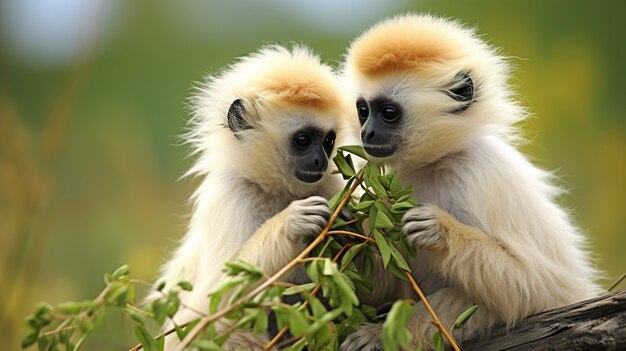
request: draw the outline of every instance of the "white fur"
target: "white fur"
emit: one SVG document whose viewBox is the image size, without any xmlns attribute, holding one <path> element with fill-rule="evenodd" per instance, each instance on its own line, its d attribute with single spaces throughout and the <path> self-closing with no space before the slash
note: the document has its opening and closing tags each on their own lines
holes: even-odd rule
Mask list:
<svg viewBox="0 0 626 351">
<path fill-rule="evenodd" d="M 415 277 L 445 325 L 448 329 L 460 313 L 475 303 L 479 309 L 466 326 L 454 333 L 460 341 L 486 332 L 496 323 L 512 324 L 531 314 L 597 296 L 602 291 L 594 281 L 597 276 L 585 248 L 585 238 L 554 199 L 561 191 L 552 184 L 552 175 L 532 165 L 514 146 L 517 140 L 515 123 L 525 118 L 525 112 L 513 99 L 506 81 L 508 69 L 505 61 L 468 29 L 455 22 L 426 15 L 407 15 L 385 21 L 366 32 L 364 37 L 386 26 L 413 20 L 425 28 L 435 28 L 443 40 L 458 41 L 459 58 L 451 61 L 441 60 L 428 65 L 428 69 L 393 72 L 374 77 L 362 73 L 351 63 L 356 61 L 350 48 L 344 71 L 352 86 L 354 97 L 370 98 L 387 95 L 405 107 L 407 121 L 399 151 L 390 158 L 375 160 L 386 164 L 400 175 L 402 183 L 415 185 L 414 195 L 423 205 L 409 211 L 405 217 L 404 234 L 418 250 L 417 258 L 410 263 Z M 476 100 L 464 113 L 451 113 L 457 103 L 444 93 L 456 73 L 468 69 L 476 86 Z M 375 345 L 372 349 L 380 349 L 380 325 L 367 325 L 345 340 L 341 350 L 356 350 Z M 418 302 L 410 326 L 415 340 L 430 348 L 430 336 L 435 330 L 423 305 Z M 417 33 L 406 32 L 400 35 L 412 36 Z"/>
<path fill-rule="evenodd" d="M 201 178 L 201 183 L 193 196 L 193 212 L 187 233 L 171 258 L 164 266 L 161 278 L 169 288 L 176 286 L 181 274 L 195 286 L 192 292 L 181 294 L 183 306 L 174 318 L 177 323 L 185 323 L 199 316 L 193 310 L 208 313 L 208 295 L 224 277 L 222 270 L 225 261 L 241 259 L 261 267 L 266 274 L 273 275 L 302 251 L 301 237 L 319 234 L 330 216 L 327 199 L 342 188 L 340 179 L 330 175 L 331 166 L 321 181 L 312 184 L 301 182 L 295 178 L 292 159 L 288 151 L 289 137 L 293 132 L 306 126 L 314 126 L 324 131 L 336 130 L 339 143 L 343 134 L 340 113 L 345 106 L 328 106 L 323 110 L 282 101 L 279 96 L 265 87 L 269 84 L 275 84 L 282 69 L 301 66 L 314 82 L 325 81 L 331 89 L 336 79 L 329 67 L 320 63 L 319 58 L 304 48 L 286 49 L 274 45 L 242 59 L 218 76 L 209 78 L 198 90 L 193 100 L 194 113 L 188 138 L 193 145 L 198 158 L 189 174 Z M 227 112 L 231 103 L 240 98 L 245 101 L 246 116 L 254 128 L 242 132 L 240 141 L 227 126 Z M 229 339 L 226 349 L 235 349 L 239 347 L 259 349 L 267 342 L 265 337 L 239 333 Z M 167 350 L 176 344 L 176 336 L 168 337 Z"/>
</svg>

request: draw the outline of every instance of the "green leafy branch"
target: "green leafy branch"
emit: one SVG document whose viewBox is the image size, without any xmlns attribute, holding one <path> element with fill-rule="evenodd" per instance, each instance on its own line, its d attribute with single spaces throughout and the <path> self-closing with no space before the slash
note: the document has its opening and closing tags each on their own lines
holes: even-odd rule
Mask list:
<svg viewBox="0 0 626 351">
<path fill-rule="evenodd" d="M 111 309 L 119 309 L 135 321 L 135 334 L 139 342 L 131 351 L 143 349 L 150 351 L 163 351 L 165 337 L 173 333 L 181 341 L 175 350 L 182 350 L 190 346 L 200 350 L 219 350 L 233 333 L 243 330 L 258 334 L 268 330 L 268 313 L 274 312 L 280 332 L 265 346 L 265 350 L 287 346 L 292 350 L 336 350 L 342 341 L 362 323 L 378 321 L 375 308 L 359 303 L 358 296 L 365 296 L 373 289 L 369 279 L 376 259 L 380 259 L 384 267 L 401 279 L 408 280 L 428 310 L 438 330 L 432 338 L 437 349 L 443 348 L 443 336 L 458 350 L 450 334 L 443 326 L 411 275 L 409 267 L 404 257 L 414 256 L 415 252 L 401 233 L 401 218 L 406 211 L 416 205 L 411 187 L 402 187 L 396 174 L 385 174 L 379 167 L 368 163 L 357 172 L 351 155 L 366 158 L 361 147 L 350 146 L 340 148 L 334 161 L 346 181 L 345 188 L 328 201 L 333 213 L 326 228 L 293 260 L 273 276 L 268 276 L 257 267 L 242 261 L 228 262 L 225 268 L 227 278 L 209 295 L 210 305 L 208 312 L 196 311 L 201 317 L 180 325 L 176 324 L 172 318 L 181 307 L 191 309 L 180 301 L 179 292 L 193 290 L 191 283 L 181 280 L 175 288 L 165 291 L 163 282 L 154 287 L 147 283 L 129 278 L 128 267 L 124 266 L 105 278 L 106 287 L 95 300 L 60 304 L 55 307 L 45 304 L 40 306 L 28 320 L 29 332 L 23 342 L 23 348 L 38 342 L 39 350 L 79 350 L 85 340 Z M 411 340 L 408 325 L 414 301 L 402 300 L 394 304 L 383 326 L 383 345 L 386 350 L 395 350 L 407 346 Z M 299 265 L 303 265 L 311 283 L 295 285 L 280 280 L 283 275 Z M 135 300 L 135 289 L 138 285 L 147 286 L 160 292 L 159 298 L 138 304 Z M 145 323 L 150 320 L 159 327 L 168 322 L 174 326 L 153 337 Z M 475 310 L 475 306 L 461 315 L 453 327 L 460 327 Z M 291 305 L 283 302 L 282 297 L 299 294 L 303 301 Z M 354 218 L 342 218 L 338 215 L 344 210 L 350 212 Z M 278 343 L 288 330 L 294 336 L 288 340 Z M 354 193 L 357 188 L 363 189 L 362 195 L 356 197 Z M 318 296 L 320 290 L 327 303 L 323 303 Z"/>
</svg>

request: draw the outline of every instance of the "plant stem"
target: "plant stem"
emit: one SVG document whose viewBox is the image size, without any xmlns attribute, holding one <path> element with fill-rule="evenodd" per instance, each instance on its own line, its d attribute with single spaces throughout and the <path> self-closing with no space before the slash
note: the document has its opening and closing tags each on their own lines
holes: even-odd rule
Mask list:
<svg viewBox="0 0 626 351">
<path fill-rule="evenodd" d="M 425 296 L 412 276 L 409 271 L 403 271 L 410 282 L 414 290 L 418 295 L 421 300 L 428 311 L 434 323 L 437 328 L 448 340 L 452 348 L 456 351 L 460 351 L 459 347 L 456 343 L 452 336 L 442 324 L 439 318 L 430 305 Z"/>
<path fill-rule="evenodd" d="M 348 231 L 338 230 L 328 231 L 328 235 L 347 235 L 363 239 L 367 241 L 375 243 L 376 241 L 373 239 L 364 235 Z"/>
<path fill-rule="evenodd" d="M 622 282 L 626 277 L 626 271 L 616 282 L 612 284 L 612 285 L 608 290 L 608 292 L 610 292 Z"/>
<path fill-rule="evenodd" d="M 287 332 L 288 328 L 287 325 L 280 330 L 277 334 L 263 349 L 263 351 L 267 351 L 274 347 L 282 336 Z M 339 258 L 351 245 L 350 243 L 346 243 L 334 257 L 333 256 L 332 262 L 337 262 Z M 315 296 L 321 287 L 321 283 L 318 283 L 308 296 Z M 306 308 L 308 305 L 308 301 L 304 301 L 301 307 Z M 295 339 L 298 340 L 299 338 Z"/>
<path fill-rule="evenodd" d="M 357 175 L 354 183 L 349 190 L 344 196 L 333 213 L 328 223 L 318 237 L 295 258 L 267 280 L 244 296 L 240 298 L 230 305 L 214 314 L 202 318 L 198 324 L 197 324 L 173 351 L 183 351 L 208 325 L 210 323 L 222 317 L 237 308 L 245 302 L 254 298 L 286 273 L 292 269 L 318 245 L 323 242 L 343 207 L 349 200 L 356 187 L 360 184 L 364 173 L 362 169 Z"/>
</svg>

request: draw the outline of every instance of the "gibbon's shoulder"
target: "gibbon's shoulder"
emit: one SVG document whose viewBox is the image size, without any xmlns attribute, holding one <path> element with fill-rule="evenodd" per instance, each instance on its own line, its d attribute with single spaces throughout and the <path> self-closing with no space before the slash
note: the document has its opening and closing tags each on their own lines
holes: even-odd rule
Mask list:
<svg viewBox="0 0 626 351">
<path fill-rule="evenodd" d="M 370 28 L 353 42 L 348 51 L 347 63 L 366 76 L 374 77 L 393 72 L 412 70 L 419 71 L 428 69 L 433 64 L 444 61 L 459 60 L 491 53 L 491 49 L 475 35 L 475 30 L 466 27 L 456 21 L 427 14 L 418 14 L 410 13 L 385 20 Z"/>
</svg>

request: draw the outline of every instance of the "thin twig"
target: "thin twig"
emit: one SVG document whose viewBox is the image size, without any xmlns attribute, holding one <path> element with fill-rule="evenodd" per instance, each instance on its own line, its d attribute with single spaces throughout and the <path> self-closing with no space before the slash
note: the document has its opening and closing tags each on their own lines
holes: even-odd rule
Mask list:
<svg viewBox="0 0 626 351">
<path fill-rule="evenodd" d="M 237 300 L 232 304 L 219 311 L 214 314 L 203 317 L 200 321 L 177 346 L 173 351 L 183 351 L 208 325 L 210 323 L 222 317 L 240 306 L 245 302 L 251 300 L 293 268 L 304 258 L 318 245 L 323 242 L 343 207 L 347 203 L 355 189 L 360 183 L 364 173 L 362 169 L 357 175 L 354 183 L 349 190 L 344 196 L 333 213 L 328 223 L 318 237 L 295 258 L 271 277 L 256 288 Z"/>
<path fill-rule="evenodd" d="M 328 233 L 328 235 L 347 235 L 363 239 L 367 241 L 375 243 L 376 241 L 373 239 L 364 235 L 348 231 L 338 230 L 333 230 Z"/>
<path fill-rule="evenodd" d="M 284 326 L 269 343 L 264 346 L 263 351 L 267 351 L 272 349 L 277 343 L 283 335 L 287 332 L 288 328 L 287 326 Z M 351 245 L 351 243 L 346 243 L 334 257 L 333 256 L 332 262 L 337 262 L 339 258 Z M 312 296 L 311 297 L 315 296 L 321 287 L 321 283 L 318 283 L 308 296 Z M 308 301 L 304 301 L 301 307 L 306 308 L 308 305 Z M 296 338 L 297 341 L 300 338 Z"/>
<path fill-rule="evenodd" d="M 435 312 L 427 300 L 425 296 L 412 276 L 409 272 L 405 270 L 404 272 L 407 277 L 412 285 L 413 289 L 418 295 L 421 300 L 428 311 L 434 323 L 437 328 L 448 340 L 450 344 L 455 351 L 460 351 L 459 347 L 452 336 L 443 325 Z"/>
<path fill-rule="evenodd" d="M 312 262 L 317 261 L 323 261 L 326 259 L 322 257 L 306 257 L 301 260 L 300 263 Z"/>
<path fill-rule="evenodd" d="M 608 290 L 608 292 L 610 292 L 622 282 L 626 277 L 626 271 L 617 281 L 613 283 L 613 284 Z"/>
<path fill-rule="evenodd" d="M 206 316 L 207 314 L 203 312 L 198 310 L 191 306 L 184 303 L 184 302 L 180 301 L 180 305 L 185 308 L 199 315 L 200 316 Z M 153 285 L 147 282 L 141 280 L 135 279 L 130 279 L 130 282 L 134 283 L 138 285 L 142 285 L 151 289 L 154 289 L 154 287 Z M 155 289 L 158 293 L 162 296 L 167 298 L 169 296 L 162 291 L 158 290 L 157 290 Z M 151 302 L 152 301 L 144 301 L 144 303 L 140 303 L 140 305 Z"/>
</svg>

